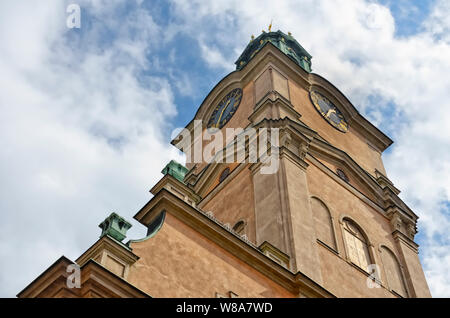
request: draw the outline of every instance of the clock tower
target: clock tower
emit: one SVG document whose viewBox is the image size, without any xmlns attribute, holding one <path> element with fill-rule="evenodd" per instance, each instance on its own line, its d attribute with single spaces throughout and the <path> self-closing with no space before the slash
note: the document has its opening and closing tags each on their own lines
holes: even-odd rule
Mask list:
<svg viewBox="0 0 450 318">
<path fill-rule="evenodd" d="M 221 80 L 204 99 L 194 117 L 171 143 L 186 153 L 186 165 L 171 161 L 162 171 L 163 177 L 150 191 L 154 197 L 133 217 L 148 228 L 148 235 L 141 239 L 124 242 L 129 223 L 117 214 L 112 214 L 101 224 L 102 234 L 99 240 L 73 263 L 65 258 L 59 260 L 20 293 L 19 297 L 55 296 L 180 297 L 431 297 L 418 255 L 418 246 L 415 242 L 417 215 L 397 196 L 400 192 L 388 177 L 383 165 L 382 154 L 393 141 L 362 116 L 348 98 L 326 79 L 312 72 L 311 56 L 289 33 L 266 32 L 252 39 L 236 62 L 236 69 Z M 87 273 L 79 291 L 64 285 L 62 267 L 75 264 Z M 59 278 L 60 289 L 54 287 Z M 103 280 L 96 279 L 101 271 Z"/>
</svg>

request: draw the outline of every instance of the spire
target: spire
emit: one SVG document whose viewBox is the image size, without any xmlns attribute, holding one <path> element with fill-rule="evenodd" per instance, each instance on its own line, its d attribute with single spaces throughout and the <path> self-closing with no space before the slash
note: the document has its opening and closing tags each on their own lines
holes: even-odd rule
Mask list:
<svg viewBox="0 0 450 318">
<path fill-rule="evenodd" d="M 236 62 L 236 69 L 239 70 L 243 68 L 253 57 L 255 55 L 269 42 L 290 58 L 303 69 L 307 72 L 311 72 L 311 60 L 312 56 L 296 41 L 289 31 L 288 36 L 279 30 L 275 32 L 271 32 L 272 24 L 272 20 L 267 33 L 264 30 L 256 39 L 252 37 L 252 39 Z"/>
</svg>

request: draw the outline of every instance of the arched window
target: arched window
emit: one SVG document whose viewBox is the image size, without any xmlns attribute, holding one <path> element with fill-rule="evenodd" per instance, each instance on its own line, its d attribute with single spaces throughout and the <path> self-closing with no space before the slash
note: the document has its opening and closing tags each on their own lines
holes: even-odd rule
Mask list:
<svg viewBox="0 0 450 318">
<path fill-rule="evenodd" d="M 368 266 L 371 263 L 367 240 L 365 236 L 358 226 L 352 221 L 348 219 L 343 219 L 343 230 L 344 238 L 346 246 L 347 254 L 350 261 L 365 271 L 369 273 Z"/>
<path fill-rule="evenodd" d="M 343 180 L 348 183 L 349 182 L 349 178 L 347 176 L 344 171 L 338 168 L 336 171 L 337 175 Z"/>
<path fill-rule="evenodd" d="M 317 239 L 331 248 L 336 250 L 336 244 L 333 227 L 332 220 L 330 212 L 324 203 L 318 199 L 312 196 L 311 200 L 311 204 L 314 221 L 315 230 Z"/>
<path fill-rule="evenodd" d="M 245 221 L 241 220 L 239 221 L 234 225 L 232 229 L 234 229 L 232 230 L 239 234 L 244 234 L 245 226 L 246 226 Z"/>
<path fill-rule="evenodd" d="M 219 182 L 221 182 L 230 174 L 230 170 L 228 167 L 224 169 L 221 174 L 219 178 Z"/>
<path fill-rule="evenodd" d="M 384 246 L 380 248 L 381 253 L 381 257 L 383 266 L 385 272 L 388 285 L 390 289 L 399 295 L 403 297 L 407 297 L 407 293 L 400 265 L 395 255 L 391 250 Z"/>
</svg>

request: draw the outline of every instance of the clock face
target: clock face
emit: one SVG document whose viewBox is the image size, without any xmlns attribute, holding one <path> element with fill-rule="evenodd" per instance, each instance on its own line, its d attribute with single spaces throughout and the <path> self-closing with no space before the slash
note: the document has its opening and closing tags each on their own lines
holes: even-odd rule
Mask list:
<svg viewBox="0 0 450 318">
<path fill-rule="evenodd" d="M 227 94 L 219 103 L 214 110 L 210 118 L 208 123 L 207 128 L 217 128 L 221 129 L 231 118 L 236 111 L 241 101 L 242 97 L 242 89 L 236 88 Z"/>
<path fill-rule="evenodd" d="M 334 127 L 340 131 L 344 133 L 348 131 L 348 124 L 342 114 L 336 106 L 322 94 L 316 91 L 311 91 L 310 94 L 311 99 L 315 107 L 320 114 Z"/>
</svg>

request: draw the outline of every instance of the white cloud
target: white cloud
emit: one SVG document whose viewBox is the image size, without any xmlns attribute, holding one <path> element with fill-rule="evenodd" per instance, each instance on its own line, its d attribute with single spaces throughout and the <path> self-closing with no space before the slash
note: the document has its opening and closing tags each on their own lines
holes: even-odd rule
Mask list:
<svg viewBox="0 0 450 318">
<path fill-rule="evenodd" d="M 403 190 L 402 197 L 420 217 L 419 229 L 421 233 L 421 256 L 433 296 L 450 296 L 450 279 L 447 274 L 450 252 L 449 221 L 448 205 L 442 204 L 450 199 L 450 131 L 446 115 L 450 110 L 450 47 L 448 38 L 450 18 L 450 7 L 448 1 L 437 1 L 428 18 L 424 23 L 422 32 L 408 37 L 395 38 L 395 21 L 389 9 L 373 1 L 354 0 L 328 1 L 213 1 L 184 1 L 174 0 L 178 14 L 183 16 L 200 43 L 210 38 L 208 49 L 212 52 L 220 52 L 226 61 L 220 60 L 219 65 L 231 65 L 247 44 L 251 33 L 256 35 L 273 20 L 273 30 L 291 31 L 296 38 L 313 56 L 313 69 L 336 85 L 359 109 L 383 128 L 388 129 L 395 142 L 390 153 L 384 157 L 389 176 L 399 188 Z"/>
<path fill-rule="evenodd" d="M 220 51 L 213 46 L 210 46 L 204 43 L 200 43 L 201 53 L 202 53 L 202 57 L 206 62 L 210 68 L 216 69 L 217 68 L 221 68 L 229 72 L 233 71 L 234 67 L 233 68 L 234 65 L 228 61 Z"/>
<path fill-rule="evenodd" d="M 439 41 L 440 40 L 444 41 L 449 45 L 450 39 L 450 14 L 449 16 L 450 8 L 450 2 L 443 0 L 437 2 L 432 11 L 429 18 L 424 24 L 425 28 Z"/>
<path fill-rule="evenodd" d="M 99 232 L 92 220 L 99 223 L 109 212 L 116 211 L 129 219 L 150 198 L 146 191 L 160 176 L 159 171 L 168 160 L 180 158 L 164 139 L 170 120 L 176 113 L 172 86 L 188 93 L 193 89 L 187 77 L 182 75 L 178 81 L 170 82 L 182 72 L 168 69 L 166 77 L 144 74 L 141 70 L 163 71 L 166 67 L 153 52 L 162 43 L 167 43 L 180 33 L 198 41 L 199 55 L 213 70 L 230 71 L 252 34 L 256 35 L 273 20 L 273 30 L 292 31 L 295 37 L 313 56 L 313 70 L 331 81 L 364 113 L 389 130 L 395 142 L 385 161 L 389 176 L 403 192 L 402 197 L 420 216 L 421 256 L 433 296 L 449 296 L 450 280 L 446 272 L 450 259 L 448 205 L 444 204 L 450 197 L 450 129 L 445 117 L 450 107 L 450 48 L 448 36 L 450 9 L 447 1 L 437 1 L 421 33 L 399 39 L 394 36 L 395 22 L 389 10 L 373 1 L 354 0 L 326 1 L 307 0 L 301 1 L 173 1 L 172 13 L 176 19 L 163 30 L 148 12 L 137 8 L 125 15 L 125 1 L 81 1 L 82 14 L 96 17 L 91 21 L 82 21 L 82 28 L 91 28 L 77 36 L 65 27 L 65 2 L 42 5 L 42 1 L 0 1 L 0 148 L 0 208 L 4 217 L 0 230 L 0 296 L 13 296 L 63 253 L 73 259 L 94 242 Z M 144 233 L 138 226 L 130 232 L 136 237 Z"/>
<path fill-rule="evenodd" d="M 0 228 L 0 295 L 11 297 L 15 295 L 62 254 L 74 259 L 90 246 L 101 233 L 94 222 L 100 223 L 110 212 L 116 211 L 129 220 L 150 197 L 147 191 L 160 177 L 160 169 L 171 159 L 180 159 L 175 149 L 170 146 L 164 133 L 170 127 L 167 121 L 176 114 L 172 89 L 166 78 L 140 73 L 152 64 L 145 57 L 152 50 L 160 30 L 146 10 L 137 10 L 118 22 L 118 7 L 123 3 L 81 3 L 82 13 L 96 14 L 99 22 L 94 21 L 90 27 L 82 21 L 82 27 L 89 28 L 79 37 L 69 32 L 79 32 L 65 28 L 66 11 L 63 2 L 43 5 L 41 1 L 25 2 L 10 1 L 0 3 L 0 146 L 2 150 L 0 154 L 0 207 L 3 218 Z M 145 236 L 145 229 L 140 225 L 131 231 L 131 237 Z M 113 30 L 115 35 L 105 39 L 105 27 Z"/>
</svg>

